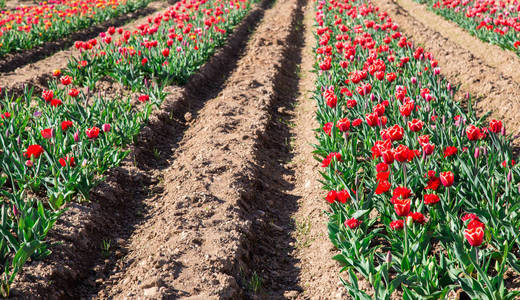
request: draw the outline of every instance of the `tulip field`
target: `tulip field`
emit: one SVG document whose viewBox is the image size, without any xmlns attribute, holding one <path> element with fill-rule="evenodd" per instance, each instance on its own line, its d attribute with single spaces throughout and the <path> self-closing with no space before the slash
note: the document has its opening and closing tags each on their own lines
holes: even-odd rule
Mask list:
<svg viewBox="0 0 520 300">
<path fill-rule="evenodd" d="M 0 11 L 0 56 L 23 52 L 142 9 L 152 3 L 160 9 L 124 25 L 107 27 L 98 34 L 37 59 L 57 67 L 43 70 L 37 62 L 25 65 L 33 73 L 21 90 L 0 87 L 0 296 L 5 297 L 128 299 L 195 297 L 226 299 L 520 299 L 520 168 L 511 128 L 518 121 L 500 117 L 492 108 L 475 110 L 476 103 L 485 108 L 486 97 L 472 97 L 453 72 L 444 72 L 443 60 L 425 44 L 416 44 L 399 24 L 373 0 L 182 0 L 169 2 L 145 0 L 51 0 Z M 518 1 L 464 0 L 416 0 L 482 40 L 520 54 Z M 22 66 L 4 76 L 27 72 Z M 73 264 L 79 255 L 88 259 Z M 103 206 L 102 198 L 115 199 Z M 518 102 L 508 110 L 517 112 Z"/>
</svg>

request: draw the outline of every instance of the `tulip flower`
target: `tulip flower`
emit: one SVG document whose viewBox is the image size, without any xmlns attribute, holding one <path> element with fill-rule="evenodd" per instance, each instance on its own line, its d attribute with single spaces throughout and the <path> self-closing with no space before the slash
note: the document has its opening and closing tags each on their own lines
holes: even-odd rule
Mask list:
<svg viewBox="0 0 520 300">
<path fill-rule="evenodd" d="M 362 222 L 363 221 L 358 220 L 354 218 L 353 218 L 346 220 L 344 223 L 345 226 L 351 228 L 349 229 L 354 229 L 360 226 Z"/>
<path fill-rule="evenodd" d="M 441 172 L 440 175 L 440 180 L 443 185 L 443 186 L 448 187 L 452 186 L 454 182 L 454 174 L 450 171 L 446 171 L 448 172 Z"/>
</svg>

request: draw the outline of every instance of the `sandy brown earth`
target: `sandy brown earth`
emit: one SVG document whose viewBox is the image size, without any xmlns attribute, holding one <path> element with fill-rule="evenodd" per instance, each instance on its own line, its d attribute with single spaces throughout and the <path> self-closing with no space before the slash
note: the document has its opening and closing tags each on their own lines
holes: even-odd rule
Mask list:
<svg viewBox="0 0 520 300">
<path fill-rule="evenodd" d="M 456 97 L 462 101 L 467 91 L 475 98 L 473 107 L 480 115 L 491 110 L 491 118 L 496 118 L 504 121 L 508 132 L 516 136 L 520 134 L 520 76 L 519 59 L 512 53 L 478 40 L 459 28 L 453 28 L 457 25 L 448 21 L 410 0 L 391 1 L 387 0 L 374 0 L 374 3 L 389 13 L 393 20 L 399 24 L 401 30 L 417 45 L 423 46 L 426 51 L 431 51 L 439 62 L 441 74 L 453 83 L 462 86 Z M 519 146 L 519 139 L 514 139 L 515 147 Z"/>
</svg>

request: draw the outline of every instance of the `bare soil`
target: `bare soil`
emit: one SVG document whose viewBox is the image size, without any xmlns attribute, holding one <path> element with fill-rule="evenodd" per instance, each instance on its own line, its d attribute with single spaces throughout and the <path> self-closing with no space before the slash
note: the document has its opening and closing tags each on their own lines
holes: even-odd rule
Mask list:
<svg viewBox="0 0 520 300">
<path fill-rule="evenodd" d="M 515 147 L 520 146 L 520 139 L 516 138 L 520 133 L 520 66 L 520 60 L 510 52 L 481 41 L 462 30 L 455 24 L 446 20 L 411 0 L 400 0 L 396 1 L 384 0 L 374 0 L 375 4 L 388 13 L 399 25 L 401 30 L 417 44 L 422 46 L 427 51 L 432 52 L 439 63 L 441 74 L 454 84 L 460 85 L 460 91 L 455 95 L 457 99 L 464 101 L 464 96 L 468 91 L 474 99 L 473 107 L 479 116 L 491 111 L 491 118 L 503 120 L 508 132 L 514 136 L 513 142 Z"/>
</svg>

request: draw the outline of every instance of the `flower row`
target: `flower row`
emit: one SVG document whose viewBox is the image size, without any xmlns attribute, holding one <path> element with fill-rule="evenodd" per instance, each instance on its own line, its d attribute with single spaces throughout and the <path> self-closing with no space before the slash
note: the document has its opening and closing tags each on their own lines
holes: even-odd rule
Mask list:
<svg viewBox="0 0 520 300">
<path fill-rule="evenodd" d="M 498 45 L 503 48 L 510 50 L 520 56 L 520 36 L 518 32 L 520 31 L 520 19 L 518 16 L 520 9 L 520 4 L 516 1 L 468 0 L 445 0 L 441 1 L 433 0 L 414 0 L 419 3 L 427 5 L 431 10 L 447 19 L 456 23 L 473 35 L 486 42 Z"/>
<path fill-rule="evenodd" d="M 461 288 L 473 299 L 513 299 L 519 292 L 508 290 L 503 274 L 515 279 L 520 272 L 518 263 L 520 217 L 517 211 L 520 204 L 520 171 L 514 160 L 504 124 L 500 121 L 477 118 L 471 109 L 471 97 L 467 96 L 469 110 L 465 111 L 453 98 L 455 87 L 444 80 L 435 57 L 420 47 L 415 48 L 388 15 L 366 0 L 329 0 L 317 2 L 316 25 L 316 66 L 318 73 L 315 95 L 318 104 L 317 118 L 321 125 L 317 132 L 318 144 L 315 151 L 321 162 L 326 201 L 330 203 L 329 235 L 332 243 L 342 252 L 334 257 L 345 267 L 341 270 L 348 273 L 348 279 L 342 281 L 354 299 L 388 299 L 396 295 L 409 299 L 441 299 Z M 370 283 L 372 290 L 361 290 L 358 284 L 359 276 Z"/>
<path fill-rule="evenodd" d="M 37 5 L 17 7 L 16 10 L 0 11 L 0 55 L 4 55 L 11 52 L 29 49 L 39 45 L 65 37 L 70 34 L 98 23 L 103 22 L 115 17 L 126 14 L 146 6 L 150 0 L 87 0 L 80 1 L 63 0 L 58 1 L 42 2 Z"/>
</svg>

